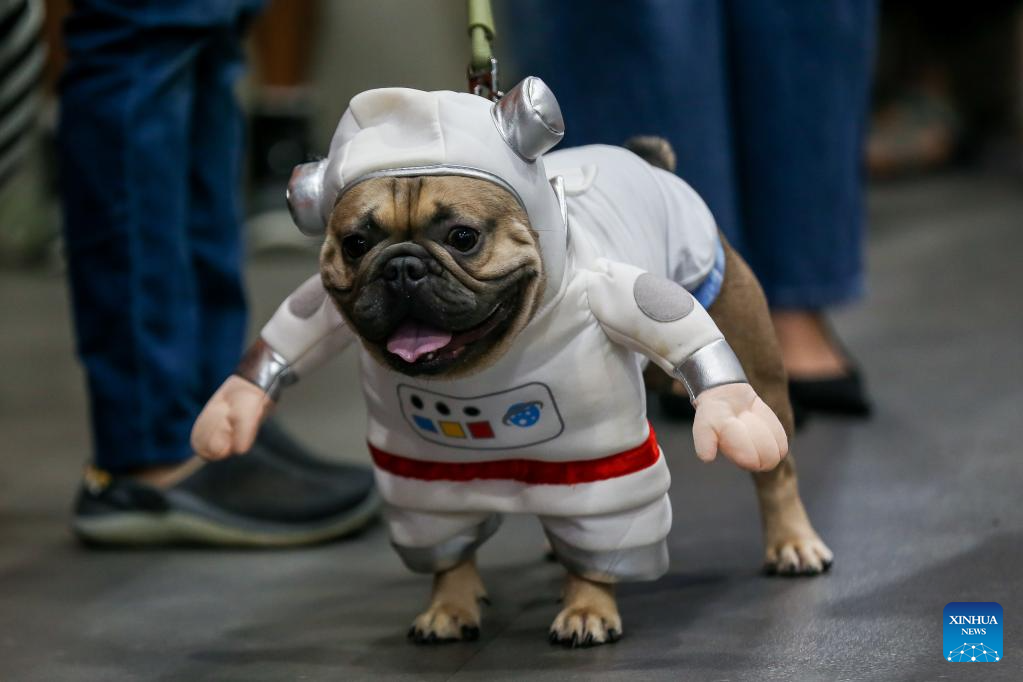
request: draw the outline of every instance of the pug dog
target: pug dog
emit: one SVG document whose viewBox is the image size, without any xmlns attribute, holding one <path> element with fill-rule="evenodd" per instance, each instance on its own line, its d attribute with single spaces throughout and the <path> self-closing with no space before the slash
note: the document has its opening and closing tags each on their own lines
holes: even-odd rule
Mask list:
<svg viewBox="0 0 1023 682">
<path fill-rule="evenodd" d="M 668 385 L 687 392 L 696 408 L 693 435 L 698 458 L 711 462 L 719 452 L 754 474 L 764 528 L 766 565 L 776 573 L 810 575 L 828 569 L 833 555 L 812 527 L 800 499 L 792 456 L 786 457 L 792 421 L 785 376 L 763 294 L 752 272 L 718 232 L 706 206 L 689 186 L 670 172 L 670 148 L 657 140 L 639 143 L 639 155 L 618 147 L 592 146 L 547 153 L 563 136 L 564 124 L 554 94 L 537 78 L 527 78 L 496 104 L 474 95 L 393 88 L 365 92 L 351 100 L 324 160 L 297 167 L 289 189 L 289 205 L 300 230 L 323 238 L 319 270 L 278 308 L 236 370 L 205 406 L 192 431 L 195 451 L 211 461 L 245 451 L 286 387 L 356 341 L 361 350 L 362 387 L 369 414 L 367 440 L 393 546 L 408 568 L 435 576 L 429 607 L 414 620 L 408 636 L 420 644 L 478 638 L 485 589 L 475 564 L 475 552 L 498 528 L 502 513 L 537 515 L 555 556 L 566 569 L 562 608 L 549 629 L 550 642 L 583 647 L 614 642 L 624 633 L 613 590 L 618 581 L 657 579 L 669 568 L 666 539 L 671 523 L 668 466 L 645 414 L 644 367 L 662 369 Z"/>
</svg>

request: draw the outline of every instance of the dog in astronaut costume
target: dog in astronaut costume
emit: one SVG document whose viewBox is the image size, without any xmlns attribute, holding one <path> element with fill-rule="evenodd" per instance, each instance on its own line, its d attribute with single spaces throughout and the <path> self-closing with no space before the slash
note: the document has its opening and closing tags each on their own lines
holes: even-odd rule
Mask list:
<svg viewBox="0 0 1023 682">
<path fill-rule="evenodd" d="M 475 95 L 390 88 L 356 95 L 341 120 L 326 159 L 297 167 L 288 191 L 291 213 L 304 233 L 324 236 L 320 270 L 281 305 L 237 369 L 205 406 L 192 434 L 196 452 L 211 460 L 246 451 L 283 388 L 359 339 L 363 386 L 369 414 L 368 440 L 393 546 L 411 570 L 435 574 L 431 606 L 413 622 L 410 637 L 427 642 L 477 637 L 484 589 L 474 563 L 474 552 L 497 528 L 502 512 L 538 515 L 555 555 L 568 571 L 563 608 L 551 627 L 550 640 L 585 646 L 614 641 L 623 632 L 613 593 L 614 582 L 658 578 L 669 568 L 666 539 L 671 523 L 668 468 L 645 415 L 643 369 L 648 359 L 685 387 L 697 409 L 693 430 L 697 455 L 709 462 L 719 449 L 739 466 L 755 471 L 765 530 L 767 563 L 782 573 L 815 573 L 830 565 L 831 553 L 814 532 L 800 501 L 786 438 L 792 422 L 779 356 L 762 294 L 747 267 L 720 237 L 707 208 L 687 184 L 623 148 L 593 146 L 546 154 L 564 135 L 557 100 L 541 80 L 528 77 L 495 105 Z"/>
</svg>

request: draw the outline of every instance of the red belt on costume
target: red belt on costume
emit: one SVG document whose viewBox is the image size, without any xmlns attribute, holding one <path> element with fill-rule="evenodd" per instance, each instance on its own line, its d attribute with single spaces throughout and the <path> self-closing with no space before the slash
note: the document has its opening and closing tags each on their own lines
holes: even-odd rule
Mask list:
<svg viewBox="0 0 1023 682">
<path fill-rule="evenodd" d="M 645 442 L 631 449 L 596 459 L 552 462 L 526 459 L 509 459 L 474 462 L 451 462 L 419 460 L 386 452 L 368 444 L 375 466 L 397 476 L 429 481 L 511 480 L 534 485 L 549 484 L 569 485 L 611 479 L 634 473 L 654 465 L 659 458 L 659 449 L 652 426 Z"/>
</svg>

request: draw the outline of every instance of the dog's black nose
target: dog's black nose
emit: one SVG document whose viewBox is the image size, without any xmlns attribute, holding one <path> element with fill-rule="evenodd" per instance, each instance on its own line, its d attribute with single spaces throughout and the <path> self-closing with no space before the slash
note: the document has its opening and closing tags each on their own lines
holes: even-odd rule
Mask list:
<svg viewBox="0 0 1023 682">
<path fill-rule="evenodd" d="M 414 285 L 427 276 L 427 265 L 420 257 L 409 255 L 393 257 L 384 265 L 383 274 L 384 278 L 395 286 Z"/>
</svg>

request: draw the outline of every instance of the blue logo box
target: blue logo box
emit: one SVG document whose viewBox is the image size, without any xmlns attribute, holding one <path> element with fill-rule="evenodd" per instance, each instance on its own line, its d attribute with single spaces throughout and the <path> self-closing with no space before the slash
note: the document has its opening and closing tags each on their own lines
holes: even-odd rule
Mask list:
<svg viewBox="0 0 1023 682">
<path fill-rule="evenodd" d="M 1001 605 L 995 602 L 951 602 L 946 605 L 943 612 L 943 654 L 946 661 L 953 662 L 999 662 L 1003 657 L 1003 610 Z"/>
</svg>

